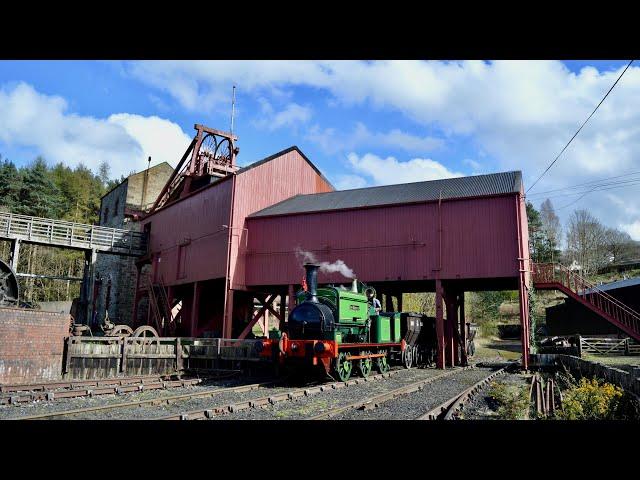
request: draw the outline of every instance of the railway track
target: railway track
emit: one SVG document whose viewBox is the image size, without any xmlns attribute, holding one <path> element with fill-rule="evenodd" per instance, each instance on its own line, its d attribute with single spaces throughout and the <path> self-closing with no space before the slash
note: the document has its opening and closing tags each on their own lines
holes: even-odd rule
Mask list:
<svg viewBox="0 0 640 480">
<path fill-rule="evenodd" d="M 39 401 L 53 401 L 61 399 L 110 394 L 117 394 L 192 386 L 200 384 L 204 378 L 170 380 L 161 376 L 151 376 L 149 377 L 133 377 L 120 379 L 64 382 L 21 385 L 4 386 L 3 390 L 8 393 L 0 396 L 0 405 L 18 404 Z"/>
<path fill-rule="evenodd" d="M 508 367 L 503 367 L 477 382 L 473 385 L 465 390 L 461 393 L 455 395 L 444 402 L 425 413 L 417 417 L 416 420 L 450 420 L 457 419 L 459 414 L 467 403 L 468 404 L 477 393 L 492 380 L 499 375 L 506 373 Z"/>
<path fill-rule="evenodd" d="M 235 392 L 246 392 L 258 389 L 275 383 L 273 380 L 268 382 L 242 385 L 234 387 L 225 387 L 199 392 L 161 397 L 150 399 L 126 402 L 75 409 L 57 411 L 15 418 L 11 420 L 26 420 L 49 419 L 79 415 L 88 413 L 142 406 L 154 406 L 173 403 L 198 398 L 212 397 L 226 393 Z"/>
<path fill-rule="evenodd" d="M 286 392 L 269 395 L 253 399 L 249 399 L 207 409 L 203 409 L 162 417 L 161 420 L 199 420 L 210 419 L 214 417 L 251 408 L 258 408 L 276 404 L 281 402 L 293 400 L 300 397 L 311 396 L 322 392 L 329 391 L 373 381 L 378 381 L 386 379 L 396 375 L 407 370 L 403 369 L 398 369 L 384 373 L 370 376 L 366 378 L 354 378 L 345 382 L 335 382 L 318 385 L 299 388 Z"/>
<path fill-rule="evenodd" d="M 341 406 L 332 409 L 307 418 L 309 420 L 320 420 L 329 419 L 349 410 L 367 410 L 376 408 L 383 403 L 394 399 L 400 396 L 410 394 L 421 390 L 427 385 L 433 382 L 447 377 L 457 373 L 462 370 L 473 368 L 474 367 L 464 367 L 460 369 L 451 370 L 435 376 L 417 381 L 405 386 L 377 395 L 369 397 L 364 400 L 360 400 Z"/>
</svg>

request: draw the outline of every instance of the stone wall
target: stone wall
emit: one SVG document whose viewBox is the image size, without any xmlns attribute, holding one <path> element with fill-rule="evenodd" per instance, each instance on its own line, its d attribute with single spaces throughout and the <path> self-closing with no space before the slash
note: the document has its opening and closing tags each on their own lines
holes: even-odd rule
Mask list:
<svg viewBox="0 0 640 480">
<path fill-rule="evenodd" d="M 64 346 L 65 338 L 69 336 L 70 315 L 36 310 L 7 308 L 0 308 L 0 384 L 21 383 L 28 383 L 62 379 Z"/>
<path fill-rule="evenodd" d="M 530 366 L 539 366 L 546 367 L 563 365 L 575 376 L 579 378 L 582 377 L 597 378 L 619 386 L 625 390 L 634 394 L 640 397 L 640 379 L 638 376 L 623 370 L 605 365 L 600 363 L 586 360 L 574 356 L 559 354 L 531 354 Z"/>
</svg>

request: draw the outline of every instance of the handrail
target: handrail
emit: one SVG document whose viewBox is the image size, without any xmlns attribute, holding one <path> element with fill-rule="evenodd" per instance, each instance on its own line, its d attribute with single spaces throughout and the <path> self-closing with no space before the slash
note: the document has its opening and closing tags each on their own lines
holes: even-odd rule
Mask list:
<svg viewBox="0 0 640 480">
<path fill-rule="evenodd" d="M 562 265 L 553 263 L 543 263 L 539 264 L 533 264 L 533 278 L 534 284 L 539 283 L 558 284 L 566 288 L 585 302 L 587 302 L 603 314 L 608 317 L 640 334 L 640 314 L 617 299 L 599 288 L 593 283 Z"/>
<path fill-rule="evenodd" d="M 76 246 L 80 248 L 94 248 L 117 252 L 122 251 L 132 254 L 145 254 L 148 243 L 146 233 L 123 229 L 78 223 L 54 219 L 0 212 L 0 236 L 11 238 L 23 238 L 27 241 L 39 242 L 47 244 Z"/>
</svg>

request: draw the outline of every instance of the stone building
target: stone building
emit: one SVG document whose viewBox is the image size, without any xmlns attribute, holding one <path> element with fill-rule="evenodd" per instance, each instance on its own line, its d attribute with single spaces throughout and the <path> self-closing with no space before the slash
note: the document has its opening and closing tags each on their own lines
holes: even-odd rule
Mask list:
<svg viewBox="0 0 640 480">
<path fill-rule="evenodd" d="M 148 169 L 131 175 L 101 198 L 100 221 L 101 226 L 141 231 L 140 219 L 152 206 L 174 170 L 166 161 Z M 112 322 L 120 324 L 132 324 L 132 315 L 136 284 L 136 259 L 131 257 L 98 254 L 96 265 L 96 281 L 94 291 L 94 305 L 92 325 L 96 326 L 104 322 L 106 310 Z"/>
</svg>

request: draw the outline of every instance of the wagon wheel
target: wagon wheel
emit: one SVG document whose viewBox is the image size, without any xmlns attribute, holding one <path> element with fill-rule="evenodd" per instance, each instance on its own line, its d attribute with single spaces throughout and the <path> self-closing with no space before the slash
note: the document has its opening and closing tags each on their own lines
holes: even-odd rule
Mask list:
<svg viewBox="0 0 640 480">
<path fill-rule="evenodd" d="M 379 373 L 384 373 L 388 372 L 390 368 L 386 355 L 382 357 L 378 357 L 377 361 L 376 362 L 376 367 Z"/>
<path fill-rule="evenodd" d="M 159 342 L 159 336 L 156 330 L 152 327 L 146 325 L 138 327 L 132 334 L 131 337 L 135 339 L 135 343 L 139 345 L 146 345 L 150 344 L 155 341 Z"/>
<path fill-rule="evenodd" d="M 372 369 L 372 363 L 373 363 L 371 358 L 364 358 L 359 360 L 357 365 L 360 375 L 364 378 L 368 377 Z M 366 351 L 362 351 L 364 352 L 360 352 L 360 355 L 366 355 L 371 352 Z"/>
<path fill-rule="evenodd" d="M 133 333 L 133 329 L 127 325 L 117 325 L 109 332 L 109 336 L 114 336 L 127 337 L 132 335 Z"/>
<path fill-rule="evenodd" d="M 339 379 L 344 382 L 350 378 L 353 366 L 353 362 L 346 359 L 347 355 L 343 352 L 338 355 L 335 361 L 334 369 Z"/>
<path fill-rule="evenodd" d="M 403 358 L 403 363 L 406 369 L 410 369 L 413 365 L 414 358 L 413 347 L 409 345 L 405 348 L 405 349 L 402 356 Z"/>
</svg>

